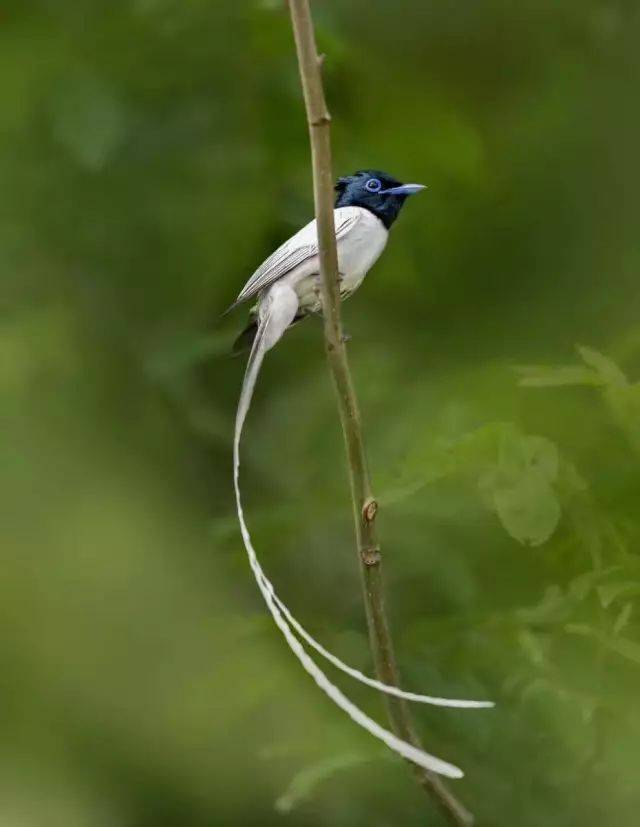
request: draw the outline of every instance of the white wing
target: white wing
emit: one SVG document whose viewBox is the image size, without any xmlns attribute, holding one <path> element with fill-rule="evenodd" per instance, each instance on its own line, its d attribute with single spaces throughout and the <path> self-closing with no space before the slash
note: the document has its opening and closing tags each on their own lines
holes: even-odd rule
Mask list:
<svg viewBox="0 0 640 827">
<path fill-rule="evenodd" d="M 278 279 L 318 254 L 318 247 L 316 223 L 315 218 L 291 238 L 278 248 L 255 272 L 248 281 L 229 310 L 250 299 L 272 284 Z M 335 231 L 337 240 L 343 238 L 359 221 L 362 213 L 360 208 L 354 207 L 344 207 L 334 210 Z"/>
</svg>

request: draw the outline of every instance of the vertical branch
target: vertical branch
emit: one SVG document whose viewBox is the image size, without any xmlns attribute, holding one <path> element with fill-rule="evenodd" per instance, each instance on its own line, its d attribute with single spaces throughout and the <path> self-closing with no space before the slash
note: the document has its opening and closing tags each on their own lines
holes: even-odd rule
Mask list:
<svg viewBox="0 0 640 827">
<path fill-rule="evenodd" d="M 330 137 L 330 118 L 324 95 L 321 73 L 321 59 L 317 52 L 314 30 L 308 0 L 289 0 L 289 4 L 310 136 L 315 210 L 318 232 L 326 352 L 337 393 L 340 416 L 345 442 L 354 515 L 357 548 L 364 589 L 364 597 L 370 642 L 378 678 L 385 683 L 398 686 L 399 682 L 393 643 L 385 609 L 381 565 L 381 554 L 375 526 L 377 503 L 373 497 L 366 459 L 358 404 L 352 381 L 341 327 L 337 253 L 333 215 L 334 203 Z M 414 765 L 418 781 L 433 797 L 454 826 L 467 827 L 473 824 L 473 817 L 453 795 L 438 776 Z M 401 699 L 386 695 L 387 713 L 395 735 L 420 748 L 407 702 Z"/>
</svg>

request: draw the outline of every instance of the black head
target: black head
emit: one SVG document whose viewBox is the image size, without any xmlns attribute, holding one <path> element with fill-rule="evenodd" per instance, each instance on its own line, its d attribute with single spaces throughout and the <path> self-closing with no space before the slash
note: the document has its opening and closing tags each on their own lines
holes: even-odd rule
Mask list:
<svg viewBox="0 0 640 827">
<path fill-rule="evenodd" d="M 416 184 L 404 184 L 386 173 L 376 170 L 361 170 L 349 176 L 339 178 L 335 187 L 337 194 L 335 207 L 356 206 L 363 207 L 377 216 L 384 224 L 387 229 L 393 224 L 408 196 L 422 190 L 424 186 Z"/>
</svg>

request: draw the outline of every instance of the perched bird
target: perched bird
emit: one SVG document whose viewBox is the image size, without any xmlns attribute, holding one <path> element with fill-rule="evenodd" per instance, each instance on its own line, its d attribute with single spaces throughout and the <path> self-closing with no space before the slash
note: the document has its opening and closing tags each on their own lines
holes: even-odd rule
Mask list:
<svg viewBox="0 0 640 827">
<path fill-rule="evenodd" d="M 234 478 L 237 511 L 242 537 L 257 584 L 276 624 L 296 657 L 322 690 L 357 723 L 400 755 L 431 771 L 455 778 L 463 776 L 460 769 L 399 738 L 379 725 L 348 699 L 329 679 L 305 650 L 301 640 L 337 668 L 359 681 L 382 692 L 412 701 L 450 707 L 476 708 L 493 706 L 492 702 L 448 699 L 415 694 L 380 682 L 347 665 L 326 649 L 307 632 L 276 594 L 258 560 L 243 513 L 239 480 L 241 435 L 265 352 L 276 344 L 289 327 L 307 316 L 323 311 L 319 285 L 320 272 L 316 224 L 315 219 L 276 250 L 253 274 L 228 312 L 241 303 L 257 297 L 257 303 L 251 313 L 250 323 L 237 340 L 236 351 L 249 345 L 250 351 L 237 409 L 233 450 Z M 336 187 L 337 194 L 334 212 L 341 294 L 344 299 L 356 290 L 385 247 L 390 229 L 408 196 L 423 189 L 422 185 L 401 183 L 384 172 L 366 170 L 338 180 Z"/>
<path fill-rule="evenodd" d="M 422 184 L 403 184 L 386 173 L 374 170 L 364 170 L 339 179 L 335 188 L 337 193 L 334 214 L 339 269 L 341 297 L 346 299 L 357 289 L 386 246 L 389 230 L 399 214 L 408 196 L 424 189 Z M 258 302 L 252 310 L 249 323 L 234 344 L 233 353 L 239 353 L 251 346 L 267 307 L 273 304 L 274 291 L 281 296 L 289 294 L 281 288 L 290 288 L 295 294 L 297 305 L 288 326 L 310 315 L 321 311 L 319 263 L 316 222 L 313 220 L 277 249 L 254 273 L 226 313 L 244 302 L 258 297 Z M 291 296 L 286 307 L 293 309 L 293 300 Z M 269 346 L 276 344 L 272 333 Z"/>
</svg>

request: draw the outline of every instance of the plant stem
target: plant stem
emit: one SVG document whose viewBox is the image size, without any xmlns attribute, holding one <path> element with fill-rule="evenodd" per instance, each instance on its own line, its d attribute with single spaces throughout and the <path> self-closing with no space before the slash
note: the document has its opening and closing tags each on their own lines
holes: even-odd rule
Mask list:
<svg viewBox="0 0 640 827">
<path fill-rule="evenodd" d="M 385 608 L 381 564 L 381 554 L 375 526 L 377 503 L 373 497 L 365 452 L 359 409 L 349 367 L 341 325 L 337 254 L 333 214 L 334 203 L 330 137 L 330 116 L 326 105 L 321 74 L 322 59 L 317 52 L 314 30 L 308 0 L 288 0 L 290 9 L 311 143 L 315 211 L 318 231 L 325 342 L 327 355 L 337 393 L 340 416 L 345 442 L 354 515 L 357 549 L 364 590 L 364 599 L 371 647 L 378 679 L 397 687 L 399 683 L 394 648 Z M 420 784 L 435 800 L 453 825 L 467 827 L 473 824 L 473 817 L 448 789 L 439 776 L 413 765 Z M 420 748 L 407 701 L 386 695 L 386 704 L 391 727 L 397 736 Z"/>
</svg>

